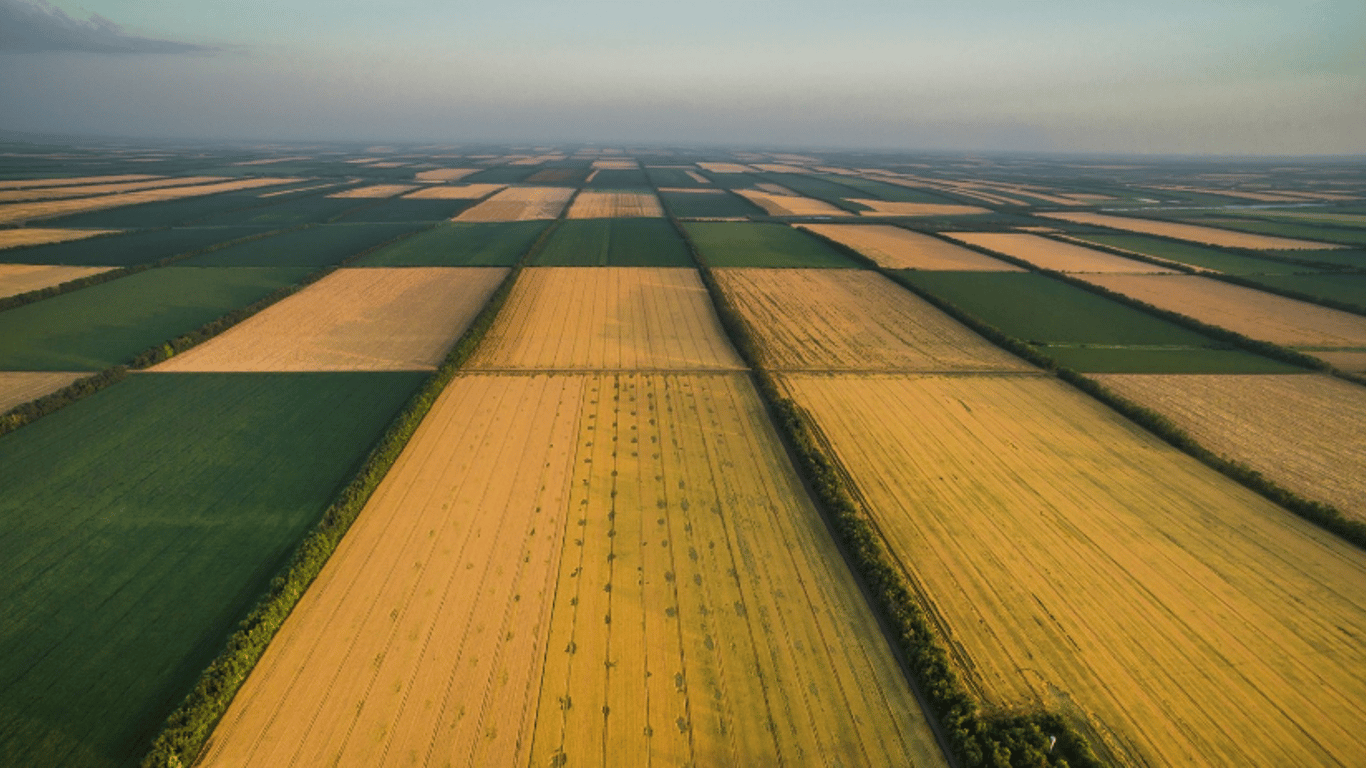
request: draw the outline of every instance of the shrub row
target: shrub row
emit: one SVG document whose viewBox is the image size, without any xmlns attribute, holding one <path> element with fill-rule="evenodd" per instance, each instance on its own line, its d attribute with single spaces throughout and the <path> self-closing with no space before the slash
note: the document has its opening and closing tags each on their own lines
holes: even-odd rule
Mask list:
<svg viewBox="0 0 1366 768">
<path fill-rule="evenodd" d="M 123 379 L 126 374 L 127 368 L 123 366 L 115 366 L 75 381 L 69 385 L 47 395 L 17 406 L 0 415 L 0 436 L 9 433 L 43 416 L 69 405 Z"/>
</svg>

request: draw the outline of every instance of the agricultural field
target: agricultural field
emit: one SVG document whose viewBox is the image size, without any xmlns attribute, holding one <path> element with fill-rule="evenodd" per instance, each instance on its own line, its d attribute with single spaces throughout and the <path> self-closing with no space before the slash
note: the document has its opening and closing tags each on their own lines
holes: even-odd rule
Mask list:
<svg viewBox="0 0 1366 768">
<path fill-rule="evenodd" d="M 22 372 L 0 371 L 0 414 L 4 412 L 60 389 L 89 374 L 85 372 Z"/>
<path fill-rule="evenodd" d="M 1017 272 L 1024 271 L 1020 267 L 954 244 L 933 236 L 889 225 L 862 224 L 800 224 L 798 226 L 848 247 L 869 258 L 883 268 L 946 271 L 984 271 Z"/>
<path fill-rule="evenodd" d="M 485 223 L 447 222 L 373 251 L 355 262 L 353 266 L 396 267 L 419 266 L 475 267 L 482 266 L 512 266 L 518 262 L 549 224 L 545 220 L 519 222 Z"/>
<path fill-rule="evenodd" d="M 694 263 L 685 243 L 670 222 L 660 219 L 571 219 L 559 223 L 534 258 L 533 263 L 538 266 L 693 267 Z"/>
<path fill-rule="evenodd" d="M 249 240 L 199 254 L 177 263 L 186 266 L 239 267 L 290 266 L 319 267 L 338 263 L 371 248 L 382 245 L 422 226 L 413 222 L 366 222 L 317 225 Z"/>
<path fill-rule="evenodd" d="M 690 173 L 687 166 L 671 167 L 646 165 L 644 169 L 652 185 L 658 188 L 705 188 L 711 185 L 705 179 L 695 172 Z"/>
<path fill-rule="evenodd" d="M 1366 231 L 1361 228 L 1341 227 L 1332 227 L 1314 223 L 1301 223 L 1289 221 L 1265 221 L 1219 216 L 1211 216 L 1194 219 L 1200 223 L 1254 234 L 1288 238 L 1300 238 L 1318 243 L 1327 243 L 1327 247 L 1366 246 Z M 1315 245 L 1321 249 L 1325 245 Z"/>
<path fill-rule="evenodd" d="M 932 306 L 874 271 L 854 270 L 730 268 L 714 270 L 713 275 L 758 342 L 758 364 L 770 370 L 879 371 L 1027 371 L 1035 369 L 984 340 Z"/>
<path fill-rule="evenodd" d="M 411 267 L 340 269 L 207 341 L 154 367 L 162 372 L 241 372 L 434 370 L 507 274 L 506 268 Z"/>
<path fill-rule="evenodd" d="M 404 222 L 427 223 L 449 220 L 476 204 L 475 200 L 458 198 L 440 199 L 416 199 L 409 197 L 391 197 L 360 206 L 348 211 L 339 218 L 339 222 Z"/>
<path fill-rule="evenodd" d="M 1289 274 L 1255 275 L 1247 277 L 1250 281 L 1275 289 L 1290 291 L 1317 299 L 1342 303 L 1356 308 L 1358 312 L 1366 314 L 1366 273 L 1325 273 L 1323 274 Z"/>
<path fill-rule="evenodd" d="M 0 250 L 76 240 L 120 232 L 113 229 L 76 229 L 15 227 L 17 228 L 0 229 Z"/>
<path fill-rule="evenodd" d="M 1312 267 L 1286 260 L 1260 258 L 1221 251 L 1211 248 L 1140 235 L 1071 234 L 1067 239 L 1095 244 L 1179 263 L 1199 269 L 1236 275 L 1267 274 L 1287 274 L 1321 271 Z"/>
<path fill-rule="evenodd" d="M 197 251 L 233 240 L 258 235 L 267 230 L 250 226 L 215 226 L 137 231 L 114 235 L 0 251 L 0 261 L 14 263 L 83 266 L 130 266 L 155 262 L 178 255 Z"/>
<path fill-rule="evenodd" d="M 902 271 L 902 279 L 1015 338 L 1025 342 L 1062 365 L 1084 372 L 1137 373 L 1272 373 L 1299 372 L 1298 368 L 1231 348 L 1208 337 L 1087 290 L 1035 273 L 953 272 Z"/>
<path fill-rule="evenodd" d="M 1242 248 L 1256 250 L 1320 250 L 1335 247 L 1331 243 L 1248 233 L 1197 225 L 1094 213 L 1039 213 L 1040 216 L 1081 224 L 1098 226 L 1188 241 L 1221 247 Z"/>
<path fill-rule="evenodd" d="M 1067 273 L 1173 273 L 1177 271 L 1147 262 L 1130 259 L 1068 243 L 1061 242 L 1033 234 L 1014 233 L 964 232 L 949 232 L 946 236 L 965 243 L 1026 261 L 1040 268 Z"/>
<path fill-rule="evenodd" d="M 425 182 L 449 182 L 458 181 L 468 176 L 479 172 L 479 169 L 469 168 L 437 168 L 416 172 L 414 176 L 415 180 Z"/>
<path fill-rule="evenodd" d="M 247 306 L 274 291 L 297 282 L 312 270 L 301 268 L 236 268 L 210 269 L 169 267 L 152 269 L 0 312 L 0 370 L 25 371 L 94 371 L 125 363 L 146 349 L 193 330 L 234 309 Z"/>
<path fill-rule="evenodd" d="M 584 182 L 587 187 L 607 190 L 635 188 L 648 189 L 652 186 L 648 176 L 642 169 L 636 167 L 629 169 L 595 169 L 590 171 Z"/>
<path fill-rule="evenodd" d="M 424 199 L 447 200 L 479 200 L 506 187 L 501 184 L 466 184 L 464 185 L 445 185 L 431 186 L 403 195 L 403 199 L 411 200 Z"/>
<path fill-rule="evenodd" d="M 392 197 L 418 188 L 418 185 L 410 184 L 376 184 L 357 187 L 327 195 L 333 198 L 358 199 L 380 199 Z"/>
<path fill-rule="evenodd" d="M 119 214 L 111 215 L 106 209 L 148 205 L 187 198 L 215 195 L 226 192 L 292 183 L 298 179 L 276 178 L 260 178 L 217 182 L 69 199 L 0 204 L 0 224 L 18 223 L 32 220 L 60 218 L 61 227 L 155 226 L 133 218 L 122 224 L 103 223 L 120 218 Z M 129 216 L 136 217 L 143 211 L 134 211 Z M 98 215 L 87 215 L 99 211 Z"/>
<path fill-rule="evenodd" d="M 591 375 L 461 376 L 449 387 L 233 703 L 211 740 L 202 766 L 431 764 L 481 766 L 608 765 L 944 765 L 933 736 L 824 527 L 792 471 L 748 379 L 742 374 L 597 374 Z"/>
<path fill-rule="evenodd" d="M 274 228 L 283 228 L 312 223 L 320 223 L 339 216 L 364 204 L 369 201 L 333 197 L 317 194 L 300 197 L 295 197 L 277 201 L 273 200 L 261 201 L 252 207 L 230 211 L 196 220 L 196 226 L 249 225 Z"/>
<path fill-rule="evenodd" d="M 112 267 L 82 267 L 47 265 L 9 264 L 0 263 L 0 298 L 16 295 L 49 287 L 108 271 Z"/>
<path fill-rule="evenodd" d="M 768 215 L 789 217 L 802 216 L 818 216 L 822 217 L 835 216 L 851 216 L 850 212 L 813 198 L 792 194 L 783 194 L 753 189 L 738 189 L 734 191 L 764 210 Z"/>
<path fill-rule="evenodd" d="M 566 214 L 567 219 L 597 219 L 627 217 L 663 217 L 663 212 L 659 201 L 652 191 L 605 191 L 584 190 L 577 195 Z"/>
<path fill-rule="evenodd" d="M 680 219 L 732 219 L 764 214 L 763 210 L 746 199 L 725 190 L 700 188 L 696 190 L 680 189 L 659 189 L 659 196 L 672 215 Z"/>
<path fill-rule="evenodd" d="M 929 609 L 967 686 L 989 711 L 1048 706 L 1078 724 L 1108 765 L 1353 765 L 1366 761 L 1366 647 L 1356 640 L 1366 629 L 1366 554 L 1219 475 L 1058 381 L 1034 376 L 878 376 L 796 375 L 782 377 L 791 396 L 809 411 L 857 489 L 864 507 Z"/>
<path fill-rule="evenodd" d="M 0 203 L 21 202 L 56 199 L 62 199 L 128 192 L 169 187 L 188 186 L 226 181 L 225 177 L 209 176 L 181 177 L 80 185 L 66 185 L 55 187 L 26 188 L 5 190 L 0 190 Z"/>
<path fill-rule="evenodd" d="M 143 373 L 130 378 L 0 438 L 0 601 L 6 608 L 0 626 L 0 762 L 6 765 L 111 768 L 135 764 L 145 746 L 305 531 L 315 521 L 422 377 L 414 373 L 212 375 Z"/>
<path fill-rule="evenodd" d="M 856 268 L 857 264 L 819 240 L 783 224 L 748 222 L 686 222 L 683 226 L 702 259 L 711 267 L 755 267 Z"/>
<path fill-rule="evenodd" d="M 509 187 L 456 216 L 455 221 L 488 222 L 519 221 L 557 218 L 575 192 L 574 188 L 554 187 Z"/>
<path fill-rule="evenodd" d="M 727 340 L 696 270 L 679 268 L 616 268 L 531 267 L 523 270 L 506 304 L 467 367 L 471 369 L 630 370 L 719 370 L 743 368 L 743 364 Z"/>
<path fill-rule="evenodd" d="M 989 209 L 976 206 L 953 204 L 905 202 L 855 198 L 848 198 L 848 202 L 866 209 L 859 213 L 864 216 L 900 217 L 955 216 L 982 214 L 991 213 Z"/>
<path fill-rule="evenodd" d="M 1295 376 L 1172 376 L 1108 375 L 1095 377 L 1118 394 L 1166 417 L 1204 446 L 1227 459 L 1244 464 L 1303 497 L 1333 505 L 1346 515 L 1366 522 L 1366 410 L 1366 388 L 1324 375 L 1311 374 Z"/>
</svg>

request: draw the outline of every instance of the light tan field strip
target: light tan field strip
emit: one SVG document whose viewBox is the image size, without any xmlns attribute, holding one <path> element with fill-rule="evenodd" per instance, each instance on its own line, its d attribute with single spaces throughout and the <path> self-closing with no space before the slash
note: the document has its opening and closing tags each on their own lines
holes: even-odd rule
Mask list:
<svg viewBox="0 0 1366 768">
<path fill-rule="evenodd" d="M 344 185 L 353 182 L 330 182 L 326 183 L 304 187 L 288 189 L 264 193 L 257 196 L 260 198 L 269 198 L 286 195 L 295 194 Z"/>
<path fill-rule="evenodd" d="M 592 162 L 591 168 L 598 170 L 635 170 L 640 167 L 637 161 L 633 159 L 599 159 Z"/>
<path fill-rule="evenodd" d="M 1092 740 L 1109 762 L 1121 765 L 1366 765 L 1366 610 L 1366 554 L 1214 472 L 1056 380 L 1034 377 L 858 377 L 784 376 L 790 394 L 813 414 L 891 547 L 930 605 L 966 681 L 989 707 L 1049 707 L 1087 720 Z"/>
<path fill-rule="evenodd" d="M 0 190 L 69 186 L 76 185 L 114 183 L 152 179 L 161 177 L 147 174 L 122 174 L 118 175 L 59 178 L 12 180 L 0 181 Z"/>
<path fill-rule="evenodd" d="M 472 369 L 609 369 L 614 370 L 663 369 L 741 369 L 745 367 L 725 336 L 696 270 L 688 268 L 578 267 L 537 267 L 523 269 L 504 308 L 467 366 Z"/>
<path fill-rule="evenodd" d="M 198 185 L 163 188 L 63 200 L 51 200 L 0 205 L 0 224 L 14 223 L 34 219 L 58 216 L 150 202 L 166 201 L 238 190 L 294 183 L 305 180 L 298 178 L 253 178 Z"/>
<path fill-rule="evenodd" d="M 1254 234 L 1203 226 L 1093 213 L 1040 213 L 1041 216 L 1073 222 L 1161 236 L 1217 246 L 1263 250 L 1294 249 L 1322 250 L 1347 247 L 1338 244 Z"/>
<path fill-rule="evenodd" d="M 1288 346 L 1366 347 L 1366 317 L 1328 308 L 1201 276 L 1176 274 L 1172 275 L 1084 275 L 1085 280 L 1167 310 L 1187 315 L 1203 322 L 1232 330 L 1252 338 Z"/>
<path fill-rule="evenodd" d="M 713 270 L 716 280 L 738 310 L 759 342 L 760 366 L 776 370 L 876 370 L 899 371 L 948 370 L 1033 371 L 1037 370 L 994 346 L 924 301 L 874 271 L 858 270 L 729 268 Z"/>
<path fill-rule="evenodd" d="M 851 202 L 857 203 L 872 209 L 871 211 L 861 211 L 859 215 L 868 216 L 942 216 L 965 215 L 991 213 L 988 209 L 975 206 L 948 204 L 935 204 L 904 202 L 897 202 L 868 199 L 850 199 Z"/>
<path fill-rule="evenodd" d="M 801 196 L 775 194 L 752 189 L 736 189 L 735 192 L 762 208 L 770 215 L 779 216 L 851 216 L 851 213 L 819 200 Z"/>
<path fill-rule="evenodd" d="M 480 169 L 470 168 L 440 168 L 415 172 L 415 180 L 427 182 L 444 181 L 456 181 L 465 177 L 479 172 Z"/>
<path fill-rule="evenodd" d="M 72 383 L 77 379 L 92 375 L 88 372 L 22 372 L 0 371 L 0 414 L 10 409 L 51 393 Z"/>
<path fill-rule="evenodd" d="M 352 198 L 371 199 L 388 198 L 418 188 L 414 184 L 377 184 L 354 188 L 328 195 L 331 198 Z"/>
<path fill-rule="evenodd" d="M 505 184 L 476 184 L 428 187 L 403 195 L 403 199 L 479 199 L 504 188 Z"/>
<path fill-rule="evenodd" d="M 111 271 L 115 267 L 85 267 L 50 265 L 8 264 L 0 264 L 0 297 L 12 296 L 57 285 L 73 280 L 104 272 Z"/>
<path fill-rule="evenodd" d="M 121 231 L 109 229 L 21 228 L 0 229 L 0 250 L 4 249 L 75 240 Z"/>
<path fill-rule="evenodd" d="M 754 171 L 754 168 L 742 164 L 723 162 L 698 162 L 697 165 L 704 170 L 713 173 L 731 174 L 732 173 L 746 173 Z"/>
<path fill-rule="evenodd" d="M 710 185 L 712 182 L 705 176 L 698 172 L 689 170 L 684 172 L 695 181 L 701 184 L 706 184 Z"/>
<path fill-rule="evenodd" d="M 1330 351 L 1318 350 L 1313 352 L 1314 356 L 1327 362 L 1340 370 L 1358 373 L 1366 373 L 1366 348 L 1357 350 L 1336 350 Z"/>
<path fill-rule="evenodd" d="M 583 190 L 575 198 L 565 216 L 570 219 L 610 218 L 619 217 L 663 217 L 663 211 L 657 196 L 650 192 L 603 192 Z"/>
<path fill-rule="evenodd" d="M 305 161 L 313 159 L 311 156 L 288 156 L 286 157 L 278 157 L 236 162 L 231 165 L 236 166 L 258 166 L 275 164 L 284 162 Z"/>
<path fill-rule="evenodd" d="M 203 766 L 348 765 L 542 766 L 749 765 L 944 765 L 925 721 L 818 516 L 811 508 L 745 375 L 459 376 L 443 394 L 320 576 L 287 621 L 212 736 Z"/>
<path fill-rule="evenodd" d="M 947 232 L 945 236 L 973 245 L 1024 260 L 1039 267 L 1060 272 L 1077 273 L 1175 273 L 1175 270 L 1137 260 L 1129 259 L 1077 245 L 1055 241 L 1038 235 L 1021 233 L 965 232 Z"/>
<path fill-rule="evenodd" d="M 32 201 L 69 198 L 128 192 L 165 187 L 188 186 L 223 181 L 226 177 L 214 176 L 197 176 L 193 177 L 178 177 L 116 183 L 65 186 L 52 188 L 9 190 L 0 190 L 0 203 Z"/>
<path fill-rule="evenodd" d="M 573 188 L 559 187 L 509 187 L 456 216 L 454 221 L 489 222 L 556 219 L 575 192 Z"/>
<path fill-rule="evenodd" d="M 1350 516 L 1366 521 L 1366 388 L 1323 375 L 1100 375 L 1094 377 L 1125 397 L 1164 415 L 1215 453 L 1248 466 L 1281 485 L 1305 497 L 1333 505 Z"/>
<path fill-rule="evenodd" d="M 420 370 L 433 369 L 477 314 L 508 272 L 503 268 L 414 267 L 341 269 L 257 314 L 220 335 L 153 368 L 161 372 Z"/>
<path fill-rule="evenodd" d="M 935 237 L 889 225 L 827 224 L 799 224 L 798 226 L 840 243 L 874 260 L 879 266 L 890 269 L 1020 272 L 1025 270 L 1014 265 L 950 243 Z"/>
</svg>

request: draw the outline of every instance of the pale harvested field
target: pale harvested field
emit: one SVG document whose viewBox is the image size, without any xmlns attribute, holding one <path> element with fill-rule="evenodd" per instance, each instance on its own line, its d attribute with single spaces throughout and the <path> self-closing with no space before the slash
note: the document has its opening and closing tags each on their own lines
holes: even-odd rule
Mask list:
<svg viewBox="0 0 1366 768">
<path fill-rule="evenodd" d="M 1146 262 L 1122 257 L 1073 244 L 1061 242 L 1033 234 L 1022 233 L 968 232 L 945 232 L 946 236 L 974 246 L 981 247 L 1026 261 L 1041 268 L 1068 273 L 1130 273 L 1171 274 L 1177 271 Z"/>
<path fill-rule="evenodd" d="M 502 189 L 507 185 L 492 183 L 445 186 L 431 186 L 403 195 L 403 199 L 479 199 Z"/>
<path fill-rule="evenodd" d="M 758 190 L 775 195 L 784 196 L 801 196 L 792 190 L 780 184 L 769 182 L 761 182 L 755 185 Z"/>
<path fill-rule="evenodd" d="M 27 220 L 66 215 L 142 203 L 166 201 L 238 190 L 295 183 L 304 180 L 297 178 L 255 178 L 198 185 L 162 188 L 70 199 L 0 204 L 0 224 L 23 222 Z"/>
<path fill-rule="evenodd" d="M 991 213 L 988 209 L 975 206 L 948 204 L 935 204 L 904 202 L 897 202 L 868 199 L 851 199 L 851 201 L 871 208 L 871 211 L 862 211 L 859 215 L 870 216 L 947 216 Z"/>
<path fill-rule="evenodd" d="M 523 269 L 509 299 L 467 367 L 474 369 L 558 370 L 737 369 L 744 365 L 725 336 L 697 272 L 688 268 L 596 267 L 539 267 Z"/>
<path fill-rule="evenodd" d="M 600 192 L 583 190 L 575 198 L 566 215 L 570 219 L 608 218 L 621 217 L 663 217 L 663 211 L 657 196 L 650 192 Z"/>
<path fill-rule="evenodd" d="M 810 173 L 810 169 L 804 167 L 778 163 L 756 163 L 753 167 L 761 171 L 776 173 L 781 173 L 804 174 Z"/>
<path fill-rule="evenodd" d="M 1127 398 L 1164 415 L 1206 447 L 1223 457 L 1246 465 L 1279 484 L 1307 498 L 1334 505 L 1346 514 L 1366 521 L 1366 388 L 1325 375 L 1099 375 L 1094 377 Z"/>
<path fill-rule="evenodd" d="M 160 178 L 159 176 L 144 174 L 122 174 L 116 175 L 77 177 L 12 180 L 6 180 L 0 181 L 0 190 L 17 189 L 40 187 L 55 187 L 73 185 L 112 183 Z"/>
<path fill-rule="evenodd" d="M 160 372 L 179 372 L 417 370 L 435 369 L 508 272 L 503 268 L 412 267 L 340 269 L 204 343 L 153 368 Z"/>
<path fill-rule="evenodd" d="M 735 192 L 762 208 L 770 215 L 779 216 L 851 216 L 849 212 L 819 200 L 802 196 L 774 194 L 752 189 L 736 189 Z"/>
<path fill-rule="evenodd" d="M 370 199 L 389 198 L 417 188 L 417 185 L 409 184 L 375 184 L 354 188 L 328 195 L 331 198 L 351 198 Z"/>
<path fill-rule="evenodd" d="M 556 219 L 576 190 L 563 187 L 510 187 L 454 217 L 454 221 L 488 222 Z"/>
<path fill-rule="evenodd" d="M 415 173 L 415 180 L 427 182 L 441 182 L 456 181 L 472 174 L 479 172 L 479 169 L 471 168 L 439 168 L 420 171 Z"/>
<path fill-rule="evenodd" d="M 698 162 L 696 165 L 704 170 L 713 173 L 747 173 L 756 170 L 749 166 L 737 163 L 719 162 Z"/>
<path fill-rule="evenodd" d="M 90 376 L 91 372 L 22 372 L 0 371 L 0 413 L 56 391 L 83 377 Z"/>
<path fill-rule="evenodd" d="M 12 296 L 53 286 L 69 281 L 112 270 L 114 267 L 91 267 L 48 265 L 10 264 L 0 264 L 0 297 Z"/>
<path fill-rule="evenodd" d="M 280 157 L 243 161 L 232 163 L 233 166 L 258 166 L 275 164 L 285 162 L 313 160 L 312 156 L 289 156 L 285 157 Z"/>
<path fill-rule="evenodd" d="M 855 224 L 798 224 L 798 226 L 840 243 L 872 259 L 883 268 L 949 271 L 980 271 L 1019 272 L 1025 270 L 1014 265 L 953 244 L 932 236 L 889 225 Z"/>
<path fill-rule="evenodd" d="M 660 187 L 658 191 L 668 193 L 686 193 L 709 194 L 725 194 L 725 190 L 712 188 L 682 188 Z"/>
<path fill-rule="evenodd" d="M 121 230 L 101 229 L 26 228 L 0 228 L 0 250 L 11 248 L 75 240 L 116 232 Z"/>
<path fill-rule="evenodd" d="M 459 376 L 444 393 L 243 687 L 212 737 L 202 766 L 354 765 L 535 766 L 945 765 L 927 725 L 835 548 L 797 480 L 754 392 L 743 375 L 630 375 Z"/>
<path fill-rule="evenodd" d="M 1288 346 L 1366 347 L 1366 317 L 1304 302 L 1202 276 L 1178 275 L 1095 275 L 1083 277 L 1088 281 L 1163 309 L 1183 314 L 1209 324 L 1226 328 L 1252 338 Z"/>
<path fill-rule="evenodd" d="M 223 181 L 226 177 L 214 176 L 196 176 L 164 178 L 116 183 L 109 183 L 9 190 L 0 190 L 0 203 L 59 199 L 128 192 L 165 187 L 188 186 Z"/>
<path fill-rule="evenodd" d="M 1078 223 L 1095 225 L 1218 246 L 1244 248 L 1261 250 L 1296 249 L 1320 250 L 1347 247 L 1336 244 L 1239 232 L 1203 226 L 1092 213 L 1042 213 L 1037 215 Z"/>
<path fill-rule="evenodd" d="M 599 159 L 592 162 L 591 168 L 597 170 L 634 170 L 639 168 L 638 162 L 633 159 Z"/>
<path fill-rule="evenodd" d="M 281 190 L 263 193 L 258 195 L 259 198 L 268 198 L 292 194 L 298 194 L 304 192 L 338 186 L 349 183 L 350 182 L 330 182 L 311 186 Z"/>
<path fill-rule="evenodd" d="M 713 270 L 714 276 L 757 340 L 761 366 L 776 370 L 863 371 L 1031 371 L 1035 369 L 994 346 L 924 301 L 874 271 L 862 270 L 731 268 Z"/>
<path fill-rule="evenodd" d="M 689 170 L 684 172 L 695 181 L 701 184 L 711 184 L 712 182 L 705 176 L 698 172 Z"/>
<path fill-rule="evenodd" d="M 1361 373 L 1366 373 L 1366 349 L 1350 350 L 1315 351 L 1313 355 L 1327 362 L 1342 371 Z"/>
<path fill-rule="evenodd" d="M 1366 765 L 1366 576 L 1366 554 L 1219 475 L 1054 379 L 1024 376 L 860 377 L 785 376 L 791 395 L 813 414 L 887 541 L 933 611 L 965 680 L 989 708 L 1047 706 L 1086 720 L 1091 738 L 1110 764 L 1148 766 L 1255 766 Z"/>
</svg>

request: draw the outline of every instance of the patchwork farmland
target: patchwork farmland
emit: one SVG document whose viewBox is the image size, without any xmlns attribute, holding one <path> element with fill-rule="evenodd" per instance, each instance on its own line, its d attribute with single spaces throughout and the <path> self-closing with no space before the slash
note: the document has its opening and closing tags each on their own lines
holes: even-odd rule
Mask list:
<svg viewBox="0 0 1366 768">
<path fill-rule="evenodd" d="M 479 765 L 890 765 L 945 766 L 1355 765 L 1366 761 L 1366 600 L 1363 424 L 1366 361 L 1359 284 L 1366 276 L 1366 175 L 1334 163 L 1214 174 L 1173 161 L 1083 162 L 842 153 L 474 146 L 69 151 L 0 156 L 0 511 L 0 680 L 0 766 Z"/>
</svg>

